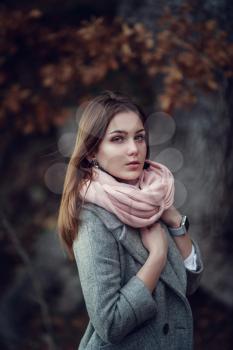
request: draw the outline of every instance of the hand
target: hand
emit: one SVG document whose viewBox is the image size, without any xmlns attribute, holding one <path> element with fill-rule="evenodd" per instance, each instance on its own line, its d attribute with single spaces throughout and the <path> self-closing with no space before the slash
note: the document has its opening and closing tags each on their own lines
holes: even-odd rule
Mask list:
<svg viewBox="0 0 233 350">
<path fill-rule="evenodd" d="M 150 253 L 162 258 L 166 261 L 168 247 L 168 243 L 167 236 L 165 230 L 159 222 L 156 222 L 150 226 L 141 229 L 140 233 L 141 235 L 142 242 L 145 247 Z"/>
<path fill-rule="evenodd" d="M 164 211 L 161 217 L 161 219 L 166 225 L 170 227 L 177 228 L 179 227 L 182 219 L 182 216 L 176 208 L 172 205 L 172 206 L 168 208 L 168 209 Z"/>
</svg>

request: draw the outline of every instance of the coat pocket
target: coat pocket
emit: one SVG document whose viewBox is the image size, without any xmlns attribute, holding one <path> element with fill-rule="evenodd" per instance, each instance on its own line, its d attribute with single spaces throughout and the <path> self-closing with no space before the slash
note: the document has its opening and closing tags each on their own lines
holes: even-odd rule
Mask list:
<svg viewBox="0 0 233 350">
<path fill-rule="evenodd" d="M 143 325 L 137 327 L 120 342 L 117 344 L 106 344 L 98 347 L 99 350 L 138 350 L 136 349 L 145 350 L 162 350 L 159 346 L 157 336 L 153 327 L 149 319 L 148 321 L 144 322 Z"/>
</svg>

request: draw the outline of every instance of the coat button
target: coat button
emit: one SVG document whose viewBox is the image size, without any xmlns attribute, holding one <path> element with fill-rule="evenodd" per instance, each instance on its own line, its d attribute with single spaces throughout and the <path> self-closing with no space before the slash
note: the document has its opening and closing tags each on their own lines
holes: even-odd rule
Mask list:
<svg viewBox="0 0 233 350">
<path fill-rule="evenodd" d="M 169 330 L 169 324 L 167 323 L 165 323 L 163 327 L 163 332 L 165 335 L 168 334 Z"/>
</svg>

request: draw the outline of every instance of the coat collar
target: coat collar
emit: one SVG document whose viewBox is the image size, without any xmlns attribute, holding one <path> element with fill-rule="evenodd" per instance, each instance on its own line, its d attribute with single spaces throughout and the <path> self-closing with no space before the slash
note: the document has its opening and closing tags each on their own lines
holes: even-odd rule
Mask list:
<svg viewBox="0 0 233 350">
<path fill-rule="evenodd" d="M 118 219 L 116 215 L 95 204 L 91 203 L 85 203 L 83 207 L 95 213 L 101 220 L 104 224 L 113 234 L 117 241 L 121 243 L 129 253 L 132 256 L 140 263 L 143 265 L 146 261 L 148 257 L 148 252 L 142 243 L 139 230 L 125 224 Z M 177 249 L 174 241 L 171 237 L 168 230 L 166 225 L 160 221 L 164 228 L 167 234 L 168 240 L 168 253 L 167 262 L 159 278 L 177 293 L 184 295 L 186 290 L 186 273 L 184 263 L 182 257 Z"/>
</svg>

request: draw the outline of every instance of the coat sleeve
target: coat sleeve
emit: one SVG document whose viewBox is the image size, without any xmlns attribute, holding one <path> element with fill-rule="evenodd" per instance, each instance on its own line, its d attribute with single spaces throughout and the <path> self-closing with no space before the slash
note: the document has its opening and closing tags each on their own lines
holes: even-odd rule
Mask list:
<svg viewBox="0 0 233 350">
<path fill-rule="evenodd" d="M 187 268 L 186 267 L 187 283 L 187 287 L 186 294 L 189 295 L 193 294 L 196 291 L 200 284 L 200 281 L 202 277 L 204 269 L 201 253 L 198 245 L 196 241 L 192 238 L 192 243 L 193 243 L 196 255 L 197 269 L 195 270 L 191 270 Z"/>
<path fill-rule="evenodd" d="M 86 216 L 79 228 L 78 235 L 73 244 L 73 249 L 78 269 L 79 276 L 85 303 L 90 320 L 99 336 L 105 341 L 113 344 L 119 342 L 128 334 L 138 326 L 147 320 L 155 316 L 157 312 L 157 307 L 156 302 L 153 298 L 151 293 L 142 280 L 135 275 L 126 284 L 122 286 L 120 260 L 118 244 L 113 235 L 96 215 L 90 212 Z"/>
</svg>

